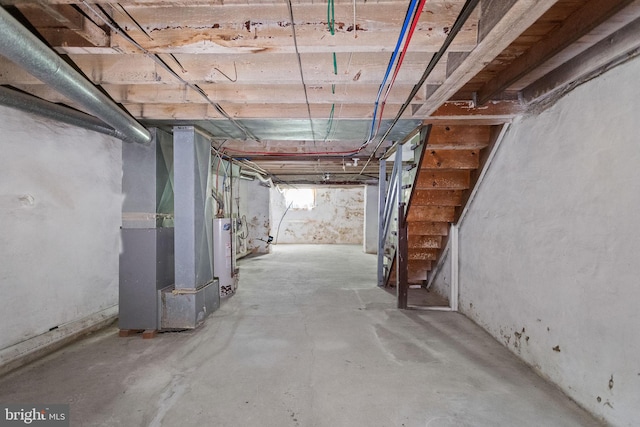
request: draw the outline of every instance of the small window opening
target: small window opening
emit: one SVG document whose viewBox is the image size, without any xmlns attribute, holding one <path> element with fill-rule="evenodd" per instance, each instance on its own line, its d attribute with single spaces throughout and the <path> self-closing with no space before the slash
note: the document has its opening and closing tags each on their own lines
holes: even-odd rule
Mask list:
<svg viewBox="0 0 640 427">
<path fill-rule="evenodd" d="M 286 206 L 292 209 L 301 209 L 312 210 L 315 206 L 315 190 L 310 188 L 305 188 L 301 189 L 285 189 L 284 194 Z"/>
</svg>

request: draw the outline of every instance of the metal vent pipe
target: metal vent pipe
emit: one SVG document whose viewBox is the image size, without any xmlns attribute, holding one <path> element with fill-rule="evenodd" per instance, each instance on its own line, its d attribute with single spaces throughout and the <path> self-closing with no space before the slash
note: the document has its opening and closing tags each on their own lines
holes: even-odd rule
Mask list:
<svg viewBox="0 0 640 427">
<path fill-rule="evenodd" d="M 0 54 L 23 68 L 30 74 L 47 84 L 68 98 L 78 103 L 89 113 L 97 117 L 121 133 L 125 141 L 143 143 L 148 143 L 151 139 L 150 133 L 140 123 L 124 112 L 108 97 L 101 92 L 92 84 L 23 26 L 4 9 L 0 6 Z"/>
<path fill-rule="evenodd" d="M 119 138 L 123 140 L 126 136 L 110 127 L 102 121 L 93 116 L 68 107 L 50 102 L 26 93 L 0 86 L 0 104 L 34 114 L 90 130 Z"/>
</svg>

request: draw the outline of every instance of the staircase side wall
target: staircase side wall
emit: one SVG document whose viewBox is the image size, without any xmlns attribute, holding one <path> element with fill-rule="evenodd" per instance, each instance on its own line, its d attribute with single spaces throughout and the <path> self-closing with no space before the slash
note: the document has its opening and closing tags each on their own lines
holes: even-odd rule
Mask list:
<svg viewBox="0 0 640 427">
<path fill-rule="evenodd" d="M 589 411 L 615 426 L 634 426 L 640 418 L 640 332 L 640 214 L 640 84 L 640 59 L 634 59 L 577 88 L 542 113 L 522 118 L 511 126 L 460 229 L 460 310 Z M 440 270 L 448 274 L 449 265 Z"/>
</svg>

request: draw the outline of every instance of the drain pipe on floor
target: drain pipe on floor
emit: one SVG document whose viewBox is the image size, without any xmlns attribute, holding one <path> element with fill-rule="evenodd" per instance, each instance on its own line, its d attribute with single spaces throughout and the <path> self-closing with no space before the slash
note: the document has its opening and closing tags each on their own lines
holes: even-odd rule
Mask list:
<svg viewBox="0 0 640 427">
<path fill-rule="evenodd" d="M 0 6 L 0 54 L 20 66 L 26 71 L 68 98 L 78 103 L 90 113 L 112 127 L 123 141 L 143 143 L 150 142 L 151 136 L 148 130 L 121 109 L 107 96 L 68 64 L 56 53 L 24 27 L 4 9 Z"/>
</svg>

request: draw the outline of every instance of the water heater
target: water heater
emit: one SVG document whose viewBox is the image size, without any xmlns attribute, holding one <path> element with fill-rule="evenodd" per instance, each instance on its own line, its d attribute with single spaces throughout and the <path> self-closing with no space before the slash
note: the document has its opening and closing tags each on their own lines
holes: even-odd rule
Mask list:
<svg viewBox="0 0 640 427">
<path fill-rule="evenodd" d="M 219 278 L 219 287 L 220 297 L 227 297 L 233 295 L 237 288 L 238 275 L 235 266 L 235 258 L 234 249 L 232 245 L 234 231 L 231 218 L 215 218 L 213 230 L 213 258 L 214 276 Z"/>
</svg>

